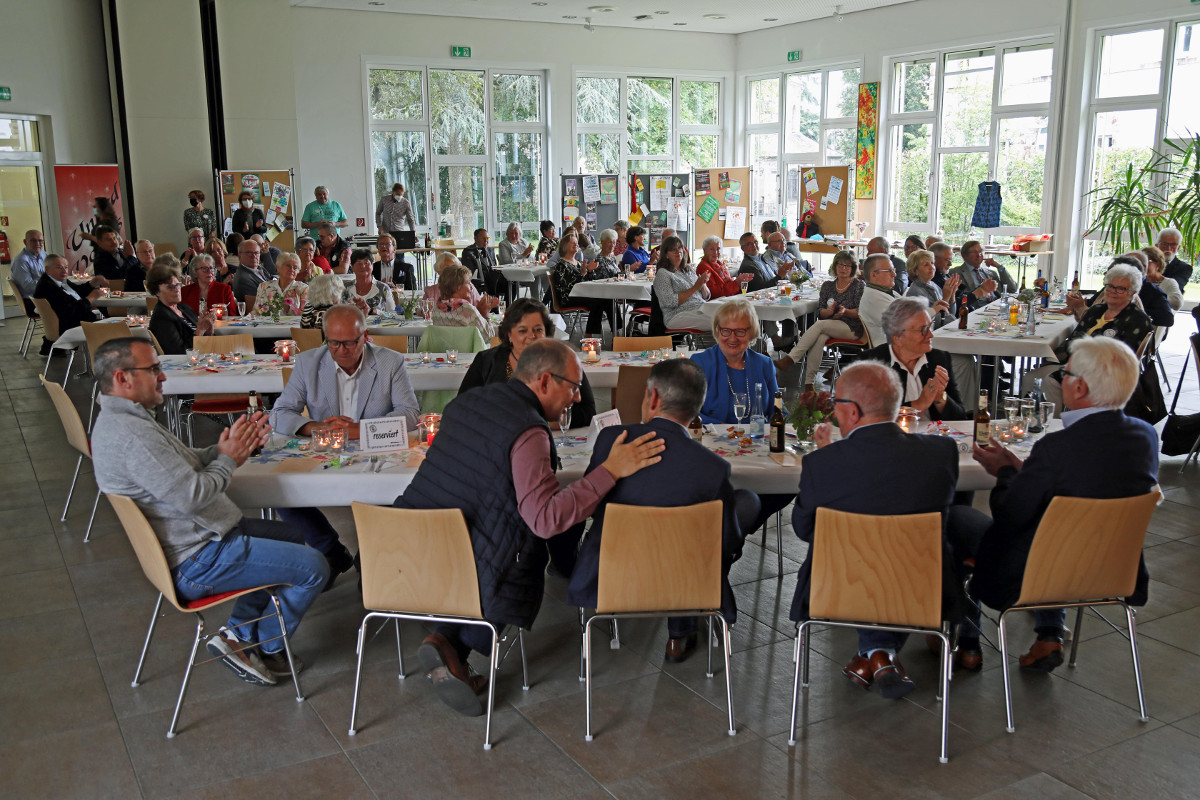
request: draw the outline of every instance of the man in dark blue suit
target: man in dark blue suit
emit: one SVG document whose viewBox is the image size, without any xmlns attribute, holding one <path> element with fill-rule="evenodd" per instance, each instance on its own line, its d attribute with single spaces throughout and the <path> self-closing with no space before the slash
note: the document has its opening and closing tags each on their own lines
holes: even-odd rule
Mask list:
<svg viewBox="0 0 1200 800">
<path fill-rule="evenodd" d="M 861 514 L 895 515 L 937 512 L 945 514 L 952 501 L 958 478 L 958 452 L 954 441 L 946 437 L 905 433 L 895 422 L 902 394 L 897 375 L 886 365 L 873 361 L 862 361 L 844 370 L 836 385 L 834 415 L 844 438 L 831 443 L 831 426 L 824 422 L 813 435 L 820 449 L 804 456 L 798 497 L 793 510 L 793 529 L 802 541 L 812 544 L 818 507 Z M 842 673 L 865 689 L 877 684 L 883 698 L 901 698 L 915 688 L 896 656 L 907 635 L 862 628 L 859 632 L 858 652 Z M 802 564 L 790 616 L 797 623 L 808 619 L 811 582 L 811 545 L 808 556 Z M 943 614 L 953 610 L 957 578 L 948 554 L 943 559 Z"/>
<path fill-rule="evenodd" d="M 1054 497 L 1119 498 L 1146 494 L 1157 487 L 1158 436 L 1148 423 L 1125 415 L 1122 410 L 1132 393 L 1139 374 L 1137 357 L 1124 342 L 1109 337 L 1088 337 L 1074 340 L 1062 383 L 1065 412 L 1061 415 L 1064 428 L 1041 438 L 1024 461 L 994 441 L 986 448 L 975 447 L 975 458 L 998 480 L 990 499 L 992 518 L 970 508 L 953 509 L 950 532 L 959 549 L 975 553 L 976 566 L 971 593 L 993 608 L 1006 609 L 1018 600 L 1029 551 L 1042 516 Z M 1036 643 L 1019 661 L 1024 669 L 1048 672 L 1063 663 L 1064 610 L 1035 611 Z M 1145 604 L 1149 577 L 1142 560 L 1139 565 L 1135 594 L 1128 599 L 1133 606 Z M 964 635 L 959 642 L 960 651 L 972 646 Z"/>
<path fill-rule="evenodd" d="M 642 407 L 643 424 L 605 428 L 599 433 L 588 471 L 605 461 L 617 435 L 626 430 L 631 438 L 653 431 L 666 445 L 659 462 L 641 471 L 635 479 L 621 478 L 592 515 L 593 525 L 581 546 L 568 589 L 567 602 L 588 608 L 596 606 L 601 537 L 606 506 L 608 502 L 641 506 L 672 507 L 686 506 L 718 499 L 722 501 L 722 614 L 731 625 L 736 619 L 736 605 L 727 578 L 729 569 L 742 553 L 744 531 L 750 531 L 759 509 L 758 497 L 747 490 L 734 490 L 730 480 L 731 469 L 729 463 L 692 439 L 686 426 L 698 414 L 706 394 L 705 374 L 693 360 L 671 358 L 651 368 Z M 669 617 L 665 660 L 674 663 L 684 661 L 697 644 L 697 617 Z"/>
</svg>

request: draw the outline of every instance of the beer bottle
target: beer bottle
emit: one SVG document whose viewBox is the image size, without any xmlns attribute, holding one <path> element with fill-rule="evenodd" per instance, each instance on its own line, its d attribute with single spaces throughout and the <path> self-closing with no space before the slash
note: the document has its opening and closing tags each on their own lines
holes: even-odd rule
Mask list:
<svg viewBox="0 0 1200 800">
<path fill-rule="evenodd" d="M 703 421 L 697 414 L 693 419 L 689 425 L 689 429 L 692 439 L 697 441 L 701 441 L 703 437 Z"/>
<path fill-rule="evenodd" d="M 958 328 L 965 330 L 968 326 L 968 322 L 969 310 L 967 305 L 964 303 L 959 307 L 958 318 Z"/>
<path fill-rule="evenodd" d="M 783 453 L 785 449 L 785 419 L 783 411 L 783 395 L 781 390 L 777 390 L 774 395 L 774 401 L 775 409 L 770 421 L 769 451 L 773 453 Z"/>
<path fill-rule="evenodd" d="M 977 410 L 974 419 L 974 431 L 975 443 L 982 447 L 987 447 L 990 441 L 990 415 L 988 409 L 988 391 L 982 388 L 980 392 Z"/>
</svg>

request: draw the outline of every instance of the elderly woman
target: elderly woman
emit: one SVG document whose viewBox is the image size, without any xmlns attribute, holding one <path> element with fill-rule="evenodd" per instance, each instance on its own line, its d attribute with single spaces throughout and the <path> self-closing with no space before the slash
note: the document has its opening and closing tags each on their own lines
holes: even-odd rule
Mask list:
<svg viewBox="0 0 1200 800">
<path fill-rule="evenodd" d="M 373 277 L 374 263 L 370 249 L 355 249 L 350 257 L 350 264 L 356 280 L 344 289 L 343 302 L 356 304 L 365 314 L 377 314 L 382 312 L 395 312 L 395 304 L 392 291 L 387 285 Z"/>
<path fill-rule="evenodd" d="M 622 269 L 638 273 L 645 271 L 648 266 L 657 263 L 658 252 L 651 254 L 644 249 L 646 230 L 639 226 L 633 226 L 626 232 L 626 241 L 627 247 L 622 256 Z"/>
<path fill-rule="evenodd" d="M 431 314 L 431 322 L 435 325 L 462 327 L 473 326 L 478 329 L 484 342 L 488 342 L 493 334 L 493 326 L 486 318 L 483 311 L 470 302 L 470 271 L 460 264 L 452 264 L 443 268 L 438 279 L 438 300 Z M 490 304 L 491 298 L 485 294 L 480 304 Z"/>
<path fill-rule="evenodd" d="M 562 237 L 550 277 L 558 304 L 564 306 L 582 306 L 588 308 L 589 314 L 585 329 L 588 335 L 601 335 L 603 319 L 607 313 L 611 329 L 618 330 L 613 315 L 613 305 L 611 301 L 599 298 L 571 298 L 571 291 L 577 283 L 594 279 L 599 268 L 598 261 L 582 261 L 577 237 L 571 231 Z"/>
<path fill-rule="evenodd" d="M 234 211 L 232 219 L 232 230 L 247 239 L 256 234 L 265 235 L 267 228 L 264 221 L 264 216 L 261 210 L 254 207 L 254 194 L 249 191 L 242 191 L 238 197 L 238 208 Z"/>
<path fill-rule="evenodd" d="M 702 244 L 703 256 L 696 269 L 698 275 L 708 275 L 707 287 L 711 298 L 716 298 L 732 296 L 740 292 L 740 286 L 737 280 L 729 273 L 727 265 L 721 257 L 722 240 L 719 236 L 713 235 L 706 238 Z"/>
<path fill-rule="evenodd" d="M 807 329 L 790 352 L 775 363 L 779 370 L 789 369 L 802 359 L 807 359 L 804 380 L 804 391 L 812 391 L 815 376 L 819 368 L 825 343 L 831 338 L 844 339 L 854 339 L 862 337 L 864 330 L 863 324 L 858 315 L 858 308 L 863 295 L 864 283 L 856 277 L 859 263 L 849 251 L 840 251 L 834 255 L 831 265 L 835 278 L 822 284 L 819 296 L 818 320 Z"/>
<path fill-rule="evenodd" d="M 764 397 L 760 400 L 764 406 L 778 388 L 774 370 L 769 358 L 749 348 L 761 334 L 757 314 L 752 304 L 744 298 L 736 297 L 721 305 L 712 319 L 711 329 L 716 342 L 714 346 L 692 356 L 705 373 L 707 384 L 707 393 L 699 414 L 705 423 L 728 424 L 743 422 L 748 418 L 749 408 L 739 417 L 734 413 L 734 393 L 750 395 L 754 390 L 755 384 L 763 384 Z"/>
<path fill-rule="evenodd" d="M 540 231 L 541 237 L 536 250 L 536 253 L 539 258 L 543 256 L 549 256 L 557 250 L 559 243 L 554 222 L 550 220 L 543 220 L 540 224 Z"/>
<path fill-rule="evenodd" d="M 146 282 L 147 292 L 159 299 L 149 320 L 149 329 L 162 348 L 164 354 L 175 355 L 183 354 L 193 346 L 194 335 L 210 335 L 213 331 L 214 316 L 211 311 L 200 317 L 190 306 L 182 302 L 183 284 L 177 261 L 171 256 L 173 264 L 156 262 L 147 275 Z"/>
<path fill-rule="evenodd" d="M 968 419 L 953 373 L 950 354 L 932 347 L 934 326 L 928 313 L 929 303 L 922 297 L 904 297 L 892 302 L 882 314 L 882 326 L 888 342 L 863 353 L 862 359 L 878 361 L 890 366 L 896 373 L 903 391 L 902 404 L 927 413 L 933 421 Z"/>
<path fill-rule="evenodd" d="M 301 259 L 296 253 L 281 253 L 276 263 L 278 278 L 260 283 L 257 290 L 255 306 L 262 309 L 276 296 L 282 297 L 284 306 L 284 314 L 291 316 L 300 315 L 303 310 L 309 288 L 307 284 L 296 279 L 301 265 Z"/>
<path fill-rule="evenodd" d="M 328 270 L 316 264 L 314 260 L 317 248 L 316 242 L 312 237 L 303 236 L 296 240 L 296 254 L 300 260 L 297 275 L 297 280 L 308 283 L 317 275 Z"/>
<path fill-rule="evenodd" d="M 909 286 L 905 296 L 925 299 L 934 312 L 933 328 L 939 328 L 956 319 L 955 294 L 961 281 L 959 275 L 950 275 L 946 280 L 944 286 L 939 288 L 934 282 L 936 272 L 933 253 L 922 248 L 914 249 L 908 256 L 906 266 L 909 278 Z M 910 241 L 906 240 L 906 250 Z M 916 238 L 910 235 L 909 240 Z"/>
<path fill-rule="evenodd" d="M 330 308 L 340 303 L 343 295 L 344 285 L 340 277 L 330 273 L 322 273 L 315 276 L 309 284 L 304 308 L 301 315 L 300 328 L 322 328 L 325 312 Z"/>
<path fill-rule="evenodd" d="M 669 329 L 679 329 L 684 328 L 703 329 L 709 326 L 709 317 L 701 311 L 704 301 L 710 298 L 707 287 L 708 273 L 699 275 L 685 263 L 683 242 L 679 237 L 672 236 L 665 239 L 662 244 L 660 268 L 656 273 L 653 285 L 653 292 L 662 310 L 665 326 Z"/>
<path fill-rule="evenodd" d="M 596 280 L 615 277 L 620 274 L 620 258 L 615 249 L 618 236 L 614 229 L 605 229 L 599 235 L 598 239 L 600 250 L 596 258 L 597 267 L 592 273 L 592 279 Z"/>
<path fill-rule="evenodd" d="M 527 344 L 552 334 L 554 329 L 549 312 L 543 304 L 531 298 L 519 298 L 509 306 L 496 332 L 502 344 L 476 354 L 459 388 L 460 394 L 473 388 L 509 380 Z M 585 427 L 589 425 L 596 412 L 594 396 L 585 373 L 580 384 L 581 400 L 573 405 L 571 427 Z M 557 428 L 558 420 L 552 420 L 549 425 Z"/>
<path fill-rule="evenodd" d="M 1178 282 L 1171 278 L 1165 277 L 1164 273 L 1168 260 L 1162 250 L 1155 246 L 1148 246 L 1140 251 L 1146 255 L 1148 261 L 1146 270 L 1145 279 L 1156 286 L 1164 292 L 1173 311 L 1177 311 L 1181 308 L 1184 298 Z"/>
<path fill-rule="evenodd" d="M 505 238 L 498 245 L 498 263 L 502 265 L 511 264 L 520 259 L 529 258 L 534 248 L 521 235 L 521 228 L 519 223 L 510 221 L 505 232 Z"/>
<path fill-rule="evenodd" d="M 236 303 L 231 287 L 216 280 L 217 271 L 213 256 L 203 253 L 193 257 L 188 265 L 188 269 L 193 281 L 182 289 L 182 302 L 198 314 L 202 309 L 206 310 L 217 304 L 224 304 L 228 310 L 237 309 Z"/>
<path fill-rule="evenodd" d="M 460 260 L 452 253 L 443 250 L 436 258 L 433 265 L 434 274 L 439 276 L 447 266 L 462 266 Z M 469 287 L 469 301 L 485 314 L 498 305 L 498 299 L 488 298 L 486 305 L 480 306 L 484 298 L 472 282 Z M 423 289 L 425 298 L 436 303 L 440 298 L 439 285 L 436 281 Z"/>
<path fill-rule="evenodd" d="M 617 235 L 617 240 L 614 249 L 614 254 L 621 257 L 627 248 L 626 235 L 631 223 L 624 219 L 619 219 L 613 224 L 613 229 Z"/>
<path fill-rule="evenodd" d="M 232 284 L 236 271 L 236 265 L 229 264 L 229 257 L 224 243 L 216 238 L 211 238 L 204 244 L 204 254 L 211 256 L 215 269 L 215 280 L 228 286 Z"/>
</svg>

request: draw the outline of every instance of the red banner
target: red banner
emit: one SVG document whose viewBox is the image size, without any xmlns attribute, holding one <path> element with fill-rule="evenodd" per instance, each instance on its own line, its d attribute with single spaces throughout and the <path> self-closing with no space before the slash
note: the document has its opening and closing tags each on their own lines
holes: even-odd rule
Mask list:
<svg viewBox="0 0 1200 800">
<path fill-rule="evenodd" d="M 123 234 L 123 218 L 117 165 L 63 165 L 53 167 L 59 208 L 62 237 L 65 251 L 62 255 L 69 260 L 71 272 L 90 271 L 92 256 L 92 244 L 81 235 L 92 231 L 96 224 L 93 208 L 93 200 L 98 197 L 105 197 L 110 201 Z"/>
</svg>

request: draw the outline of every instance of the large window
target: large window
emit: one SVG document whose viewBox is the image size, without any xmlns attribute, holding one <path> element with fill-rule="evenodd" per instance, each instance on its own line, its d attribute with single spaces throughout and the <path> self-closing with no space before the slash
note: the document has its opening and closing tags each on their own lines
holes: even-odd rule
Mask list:
<svg viewBox="0 0 1200 800">
<path fill-rule="evenodd" d="M 671 172 L 719 166 L 722 118 L 721 80 L 688 77 L 583 75 L 576 77 L 575 117 L 576 165 L 581 172 Z"/>
<path fill-rule="evenodd" d="M 888 128 L 880 140 L 885 162 L 886 230 L 895 235 L 914 232 L 937 233 L 960 240 L 969 236 L 1009 237 L 1021 233 L 1040 231 L 1049 202 L 1046 188 L 1054 50 L 1049 43 L 1033 42 L 938 53 L 891 62 L 890 69 Z M 972 225 L 979 183 L 990 180 L 1000 183 L 1003 197 L 999 225 L 980 230 Z"/>
<path fill-rule="evenodd" d="M 855 157 L 855 130 L 860 70 L 858 66 L 839 66 L 754 78 L 748 81 L 747 138 L 747 156 L 753 169 L 753 181 L 750 213 L 752 227 L 769 218 L 794 221 L 799 218 L 800 184 L 799 174 L 803 167 L 853 164 Z"/>
<path fill-rule="evenodd" d="M 370 67 L 367 73 L 372 201 L 387 194 L 395 181 L 405 184 L 419 224 L 436 231 L 440 222 L 449 222 L 455 238 L 469 238 L 474 228 L 485 227 L 497 232 L 513 220 L 533 232 L 544 213 L 546 118 L 544 73 L 497 69 L 466 70 L 401 67 Z"/>
</svg>

